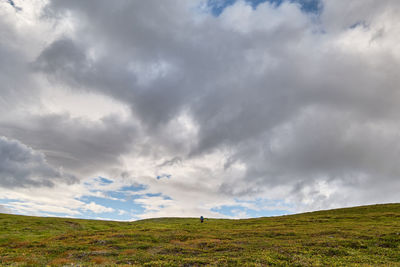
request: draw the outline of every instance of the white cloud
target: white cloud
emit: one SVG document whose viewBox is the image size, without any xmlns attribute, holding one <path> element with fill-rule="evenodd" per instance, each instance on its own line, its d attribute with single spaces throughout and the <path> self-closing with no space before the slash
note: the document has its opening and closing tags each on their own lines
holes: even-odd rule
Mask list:
<svg viewBox="0 0 400 267">
<path fill-rule="evenodd" d="M 97 204 L 93 201 L 83 206 L 82 209 L 86 211 L 91 211 L 95 213 L 101 213 L 112 212 L 115 210 L 112 208 L 104 207 L 104 206 Z"/>
</svg>

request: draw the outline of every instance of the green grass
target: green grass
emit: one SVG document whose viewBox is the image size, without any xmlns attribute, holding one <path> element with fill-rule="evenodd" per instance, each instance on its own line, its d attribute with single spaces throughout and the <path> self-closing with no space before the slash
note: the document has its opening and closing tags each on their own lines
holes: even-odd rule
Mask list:
<svg viewBox="0 0 400 267">
<path fill-rule="evenodd" d="M 197 218 L 168 218 L 152 219 L 133 222 L 116 222 L 59 218 L 47 218 L 0 214 L 0 265 L 28 266 L 92 265 L 187 266 L 209 265 L 214 266 L 267 266 L 271 265 L 286 266 L 372 266 L 380 265 L 391 266 L 400 266 L 400 204 L 386 204 L 315 212 L 286 216 L 240 220 L 206 219 L 202 225 Z"/>
</svg>

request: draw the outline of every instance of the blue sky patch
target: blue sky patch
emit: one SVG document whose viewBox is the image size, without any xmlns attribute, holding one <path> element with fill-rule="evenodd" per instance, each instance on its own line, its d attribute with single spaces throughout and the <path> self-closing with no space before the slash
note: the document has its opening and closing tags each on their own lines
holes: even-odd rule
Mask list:
<svg viewBox="0 0 400 267">
<path fill-rule="evenodd" d="M 113 181 L 103 177 L 99 177 L 99 179 L 100 183 L 104 185 L 113 183 Z"/>
<path fill-rule="evenodd" d="M 265 2 L 269 2 L 273 4 L 278 7 L 280 5 L 285 1 L 287 1 L 300 4 L 302 11 L 308 13 L 316 13 L 316 14 L 320 13 L 322 9 L 322 5 L 321 0 L 244 0 L 248 3 L 255 9 L 256 9 L 258 5 Z M 239 0 L 208 0 L 207 4 L 211 11 L 213 15 L 218 16 L 223 12 L 225 8 L 234 4 Z"/>
<path fill-rule="evenodd" d="M 23 202 L 16 199 L 0 199 L 0 204 L 6 204 L 12 202 Z"/>
<path fill-rule="evenodd" d="M 129 186 L 125 186 L 118 190 L 122 192 L 125 191 L 131 191 L 136 192 L 141 191 L 147 189 L 147 186 L 143 185 L 133 185 Z"/>
<path fill-rule="evenodd" d="M 232 206 L 223 206 L 216 208 L 212 208 L 211 211 L 217 212 L 224 215 L 231 217 L 238 218 L 253 218 L 260 217 L 277 216 L 281 215 L 290 214 L 291 212 L 287 210 L 262 210 L 264 209 L 257 210 L 251 209 L 238 205 L 234 205 Z"/>
<path fill-rule="evenodd" d="M 293 205 L 291 205 L 279 200 L 275 200 L 263 199 L 259 198 L 251 201 L 247 201 L 235 199 L 236 205 L 226 205 L 210 209 L 213 211 L 230 217 L 239 218 L 249 218 L 260 217 L 277 216 L 289 214 L 294 213 L 290 210 L 294 209 Z M 248 207 L 258 207 L 257 209 L 253 209 Z"/>
<path fill-rule="evenodd" d="M 355 23 L 348 28 L 353 29 L 358 27 L 367 28 L 370 26 L 364 21 L 359 21 Z"/>
<path fill-rule="evenodd" d="M 160 175 L 159 175 L 156 177 L 158 181 L 159 180 L 163 178 L 170 179 L 171 177 L 171 175 L 169 174 L 162 174 Z"/>
</svg>

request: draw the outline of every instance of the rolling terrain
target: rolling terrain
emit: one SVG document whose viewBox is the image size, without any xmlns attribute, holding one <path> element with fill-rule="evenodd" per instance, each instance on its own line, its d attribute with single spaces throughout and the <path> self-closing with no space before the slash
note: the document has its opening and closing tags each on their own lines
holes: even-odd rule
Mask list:
<svg viewBox="0 0 400 267">
<path fill-rule="evenodd" d="M 0 264 L 17 266 L 70 265 L 117 265 L 179 266 L 220 265 L 257 266 L 281 265 L 300 266 L 350 266 L 368 266 L 373 265 L 400 266 L 400 204 L 385 204 L 332 210 L 276 217 L 237 220 L 207 219 L 202 225 L 197 218 L 163 218 L 129 222 L 118 222 L 59 218 L 47 218 L 0 214 Z"/>
</svg>

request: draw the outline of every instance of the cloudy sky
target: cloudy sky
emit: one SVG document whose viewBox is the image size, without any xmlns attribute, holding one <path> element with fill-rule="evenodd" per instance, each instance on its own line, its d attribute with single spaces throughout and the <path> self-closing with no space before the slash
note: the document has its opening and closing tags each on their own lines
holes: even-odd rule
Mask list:
<svg viewBox="0 0 400 267">
<path fill-rule="evenodd" d="M 400 178 L 400 1 L 396 0 L 159 0 L 84 0 L 0 0 L 0 212 L 46 216 L 63 216 L 125 220 L 167 216 L 195 216 L 240 218 L 286 214 L 305 211 L 376 203 L 399 202 Z"/>
</svg>

